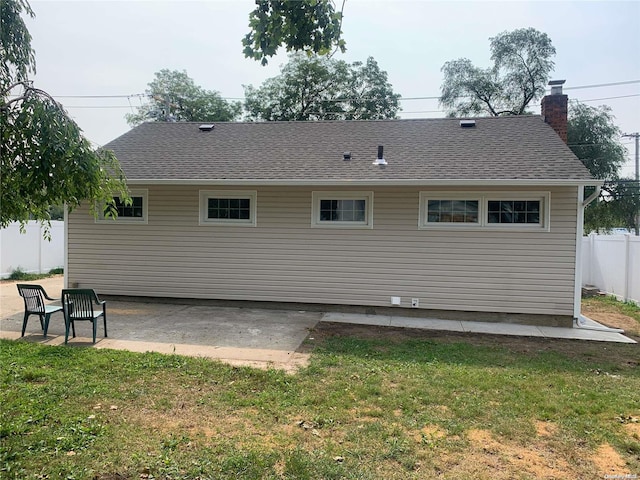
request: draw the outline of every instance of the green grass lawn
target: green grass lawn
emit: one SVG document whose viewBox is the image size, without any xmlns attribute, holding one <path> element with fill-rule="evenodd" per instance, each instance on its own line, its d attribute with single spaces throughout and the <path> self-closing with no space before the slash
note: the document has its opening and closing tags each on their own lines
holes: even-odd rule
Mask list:
<svg viewBox="0 0 640 480">
<path fill-rule="evenodd" d="M 215 479 L 448 478 L 603 478 L 606 473 L 640 474 L 640 380 L 638 346 L 573 341 L 550 343 L 537 339 L 502 344 L 498 337 L 484 336 L 479 344 L 472 336 L 405 338 L 382 335 L 378 338 L 360 338 L 356 335 L 316 335 L 310 366 L 293 375 L 280 371 L 233 367 L 205 359 L 72 347 L 52 347 L 24 342 L 0 341 L 1 388 L 0 479 Z"/>
</svg>

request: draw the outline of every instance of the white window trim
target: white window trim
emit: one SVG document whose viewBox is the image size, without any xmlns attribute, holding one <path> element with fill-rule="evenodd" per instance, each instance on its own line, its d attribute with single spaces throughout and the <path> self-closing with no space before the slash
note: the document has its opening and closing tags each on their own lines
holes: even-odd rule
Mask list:
<svg viewBox="0 0 640 480">
<path fill-rule="evenodd" d="M 257 227 L 257 191 L 253 190 L 199 190 L 199 226 L 240 226 Z M 211 219 L 207 218 L 208 206 L 208 198 L 250 199 L 250 217 L 248 220 L 234 219 Z"/>
<path fill-rule="evenodd" d="M 311 228 L 342 228 L 373 229 L 373 191 L 312 191 L 312 207 Z M 365 212 L 365 221 L 361 222 L 339 221 L 320 221 L 320 204 L 321 200 L 365 200 L 366 205 Z"/>
<path fill-rule="evenodd" d="M 132 189 L 129 193 L 131 197 L 142 197 L 143 201 L 143 217 L 126 217 L 118 216 L 117 218 L 107 217 L 104 216 L 104 212 L 100 210 L 98 218 L 96 218 L 96 223 L 108 223 L 143 224 L 148 224 L 148 189 Z"/>
<path fill-rule="evenodd" d="M 551 195 L 549 191 L 517 192 L 513 191 L 495 192 L 430 192 L 419 192 L 419 208 L 418 229 L 427 229 L 484 230 L 491 231 L 498 230 L 503 231 L 520 232 L 541 231 L 550 232 L 550 215 Z M 541 201 L 541 222 L 537 224 L 488 224 L 488 201 L 497 200 Z M 427 223 L 427 204 L 428 200 L 479 200 L 479 223 L 457 223 L 453 222 L 441 223 Z"/>
</svg>

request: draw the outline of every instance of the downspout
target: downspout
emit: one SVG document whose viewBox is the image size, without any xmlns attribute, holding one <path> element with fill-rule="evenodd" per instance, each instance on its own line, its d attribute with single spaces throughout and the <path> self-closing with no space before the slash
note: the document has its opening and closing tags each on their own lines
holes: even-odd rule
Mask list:
<svg viewBox="0 0 640 480">
<path fill-rule="evenodd" d="M 597 185 L 595 191 L 586 199 L 582 202 L 582 206 L 583 210 L 599 196 L 601 192 L 601 186 Z"/>
<path fill-rule="evenodd" d="M 600 195 L 601 189 L 601 185 L 596 185 L 595 191 L 586 199 L 584 199 L 584 187 L 579 185 L 578 189 L 576 231 L 575 264 L 574 289 L 574 310 L 573 314 L 574 320 L 574 327 L 578 327 L 582 326 L 581 317 L 582 280 L 582 240 L 584 228 L 584 213 L 585 207 L 591 203 Z"/>
<path fill-rule="evenodd" d="M 585 207 L 584 194 L 584 186 L 577 186 L 577 208 L 575 249 L 574 288 L 574 302 L 573 315 L 574 327 L 581 327 L 581 308 L 582 286 L 582 239 L 584 227 L 584 211 Z"/>
<path fill-rule="evenodd" d="M 585 323 L 581 315 L 582 271 L 582 239 L 584 227 L 584 213 L 585 207 L 591 203 L 600 195 L 601 189 L 601 185 L 596 185 L 596 190 L 586 199 L 584 199 L 584 190 L 582 186 L 578 187 L 578 199 L 576 239 L 575 283 L 574 300 L 574 328 L 620 333 L 624 333 L 624 330 L 612 328 L 597 324 L 595 325 L 589 325 Z"/>
</svg>

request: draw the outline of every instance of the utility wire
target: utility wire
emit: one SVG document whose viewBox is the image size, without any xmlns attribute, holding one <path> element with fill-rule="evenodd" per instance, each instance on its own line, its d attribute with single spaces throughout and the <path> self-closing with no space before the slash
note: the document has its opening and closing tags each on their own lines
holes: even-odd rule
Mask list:
<svg viewBox="0 0 640 480">
<path fill-rule="evenodd" d="M 119 98 L 142 97 L 150 97 L 151 95 L 144 93 L 134 93 L 136 94 L 120 95 L 51 95 L 55 98 Z M 640 80 L 630 80 L 625 81 L 569 87 L 564 87 L 563 90 L 572 90 L 596 88 L 634 84 L 640 83 Z M 439 100 L 441 96 L 419 96 L 415 97 L 401 97 L 399 101 L 430 100 Z M 585 101 L 592 101 L 616 98 L 626 98 L 630 96 L 640 96 L 640 94 L 632 95 L 589 100 L 582 100 Z M 220 97 L 225 100 L 245 100 L 247 97 Z M 339 98 L 341 99 L 329 100 L 330 101 L 347 101 L 353 99 L 347 98 Z M 370 98 L 358 98 L 358 100 L 370 100 Z"/>
</svg>

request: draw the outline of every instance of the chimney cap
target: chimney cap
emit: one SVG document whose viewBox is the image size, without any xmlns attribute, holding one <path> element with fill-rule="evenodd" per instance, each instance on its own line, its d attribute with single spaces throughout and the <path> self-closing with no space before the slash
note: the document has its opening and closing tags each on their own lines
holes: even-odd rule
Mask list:
<svg viewBox="0 0 640 480">
<path fill-rule="evenodd" d="M 563 93 L 562 85 L 567 81 L 565 80 L 552 80 L 548 82 L 548 85 L 551 86 L 551 90 L 550 94 L 553 95 L 562 95 Z"/>
</svg>

